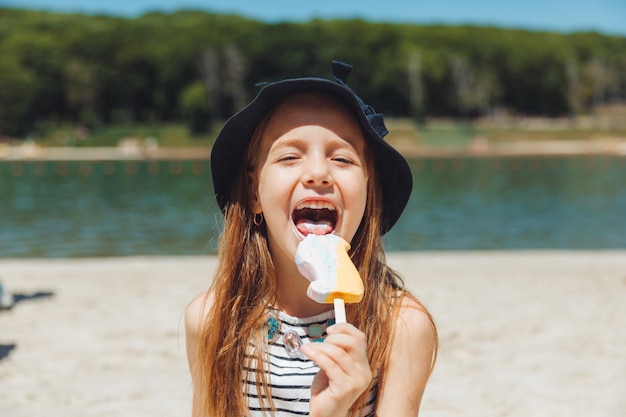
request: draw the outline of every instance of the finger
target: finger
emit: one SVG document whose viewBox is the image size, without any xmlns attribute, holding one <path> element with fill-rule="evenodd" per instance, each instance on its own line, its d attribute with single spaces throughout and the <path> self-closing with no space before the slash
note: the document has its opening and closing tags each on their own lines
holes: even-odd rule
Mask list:
<svg viewBox="0 0 626 417">
<path fill-rule="evenodd" d="M 303 346 L 302 352 L 318 365 L 321 369 L 325 371 L 330 379 L 340 379 L 357 376 L 359 378 L 366 376 L 371 373 L 367 357 L 365 352 L 354 353 L 354 348 L 349 351 L 336 344 L 325 342 L 321 343 L 307 344 Z"/>
<path fill-rule="evenodd" d="M 353 325 L 349 323 L 335 323 L 327 328 L 327 334 L 334 334 L 341 333 L 356 336 L 361 335 L 365 335 Z"/>
<path fill-rule="evenodd" d="M 345 368 L 341 365 L 352 361 L 349 354 L 340 344 L 328 343 L 325 341 L 322 343 L 318 343 L 304 344 L 302 347 L 302 352 L 317 364 L 322 369 L 327 368 L 332 369 L 336 367 L 341 369 Z"/>
<path fill-rule="evenodd" d="M 367 345 L 365 334 L 349 324 L 337 324 L 327 328 L 327 336 L 324 343 L 331 343 L 339 346 L 349 352 L 359 352 L 366 355 Z"/>
<path fill-rule="evenodd" d="M 342 392 L 355 392 L 360 393 L 368 386 L 372 378 L 371 370 L 366 359 L 356 360 L 343 349 L 338 346 L 324 343 L 308 344 L 303 346 L 302 352 L 318 365 L 325 374 L 329 382 L 329 386 L 333 391 Z"/>
</svg>

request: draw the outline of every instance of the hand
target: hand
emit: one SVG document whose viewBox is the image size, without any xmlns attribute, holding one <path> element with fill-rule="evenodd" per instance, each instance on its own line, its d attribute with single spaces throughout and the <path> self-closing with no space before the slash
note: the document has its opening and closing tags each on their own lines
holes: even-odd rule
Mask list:
<svg viewBox="0 0 626 417">
<path fill-rule="evenodd" d="M 327 336 L 324 342 L 306 344 L 302 346 L 302 352 L 319 366 L 320 370 L 314 379 L 311 389 L 310 416 L 317 417 L 346 416 L 350 408 L 356 400 L 368 387 L 372 379 L 372 374 L 367 357 L 367 345 L 365 335 L 351 324 L 343 323 L 330 326 L 327 330 Z"/>
</svg>

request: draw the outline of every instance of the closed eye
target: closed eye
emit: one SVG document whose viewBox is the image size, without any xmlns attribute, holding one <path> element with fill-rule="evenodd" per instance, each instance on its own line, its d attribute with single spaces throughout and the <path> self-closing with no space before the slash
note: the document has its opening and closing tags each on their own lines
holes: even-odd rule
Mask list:
<svg viewBox="0 0 626 417">
<path fill-rule="evenodd" d="M 344 156 L 336 156 L 331 159 L 343 165 L 355 165 L 357 164 L 355 160 L 352 158 Z"/>
<path fill-rule="evenodd" d="M 279 162 L 285 162 L 294 161 L 300 158 L 299 157 L 299 156 L 295 154 L 286 154 L 288 155 L 284 155 L 276 159 L 278 163 Z"/>
</svg>

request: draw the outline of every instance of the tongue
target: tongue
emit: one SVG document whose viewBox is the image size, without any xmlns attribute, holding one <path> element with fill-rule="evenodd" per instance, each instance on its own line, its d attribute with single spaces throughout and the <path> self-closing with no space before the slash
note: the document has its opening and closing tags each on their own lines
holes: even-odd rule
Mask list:
<svg viewBox="0 0 626 417">
<path fill-rule="evenodd" d="M 300 232 L 304 235 L 312 234 L 319 235 L 324 235 L 328 234 L 332 232 L 332 223 L 325 221 L 313 222 L 309 220 L 303 220 L 298 222 L 296 226 L 299 232 Z"/>
</svg>

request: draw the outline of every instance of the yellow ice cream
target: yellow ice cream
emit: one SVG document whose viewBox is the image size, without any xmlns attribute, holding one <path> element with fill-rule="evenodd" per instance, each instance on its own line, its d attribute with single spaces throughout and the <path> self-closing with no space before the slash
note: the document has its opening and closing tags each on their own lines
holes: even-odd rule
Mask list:
<svg viewBox="0 0 626 417">
<path fill-rule="evenodd" d="M 298 245 L 295 259 L 298 270 L 311 282 L 307 290 L 307 295 L 318 303 L 333 303 L 335 299 L 341 299 L 348 303 L 357 303 L 362 299 L 364 292 L 363 284 L 357 269 L 352 262 L 348 254 L 350 244 L 338 236 L 332 234 L 324 235 L 309 234 Z"/>
</svg>

